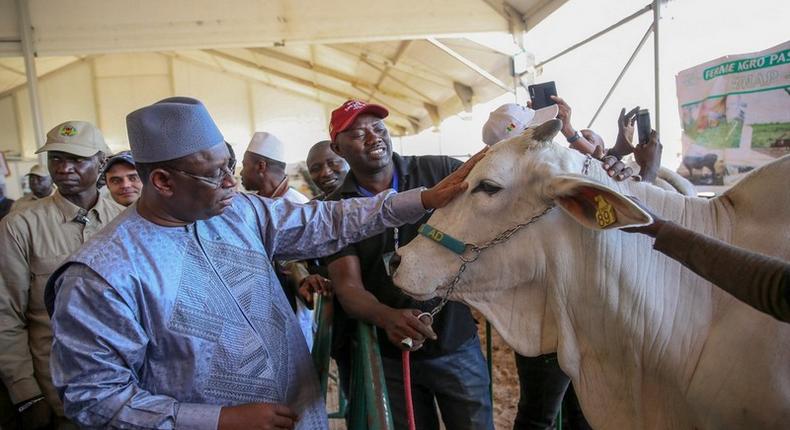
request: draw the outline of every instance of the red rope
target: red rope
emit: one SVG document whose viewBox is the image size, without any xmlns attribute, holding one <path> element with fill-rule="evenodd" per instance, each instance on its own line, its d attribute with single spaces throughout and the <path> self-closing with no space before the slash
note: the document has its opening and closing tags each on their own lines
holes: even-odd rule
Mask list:
<svg viewBox="0 0 790 430">
<path fill-rule="evenodd" d="M 411 385 L 410 362 L 410 351 L 405 349 L 402 353 L 402 361 L 403 373 L 404 389 L 406 410 L 409 430 L 416 430 L 416 426 L 413 406 Z"/>
</svg>

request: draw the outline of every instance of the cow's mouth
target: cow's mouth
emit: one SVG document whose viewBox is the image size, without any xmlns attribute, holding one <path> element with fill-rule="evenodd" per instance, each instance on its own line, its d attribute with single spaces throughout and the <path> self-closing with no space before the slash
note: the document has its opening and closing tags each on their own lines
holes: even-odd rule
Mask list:
<svg viewBox="0 0 790 430">
<path fill-rule="evenodd" d="M 407 295 L 413 299 L 419 301 L 427 301 L 437 297 L 437 292 L 435 288 L 427 292 L 425 291 L 415 292 L 417 291 L 412 291 L 399 285 L 397 286 Z"/>
</svg>

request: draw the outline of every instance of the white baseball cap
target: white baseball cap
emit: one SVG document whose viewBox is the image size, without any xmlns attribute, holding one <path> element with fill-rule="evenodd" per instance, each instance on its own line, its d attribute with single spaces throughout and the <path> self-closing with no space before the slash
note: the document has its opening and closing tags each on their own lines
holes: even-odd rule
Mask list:
<svg viewBox="0 0 790 430">
<path fill-rule="evenodd" d="M 284 163 L 286 163 L 285 154 L 285 149 L 284 145 L 277 137 L 270 133 L 266 132 L 255 132 L 247 148 L 247 151 L 266 157 L 270 159 Z"/>
<path fill-rule="evenodd" d="M 536 110 L 513 103 L 509 103 L 501 106 L 490 113 L 489 118 L 482 128 L 482 136 L 483 142 L 487 145 L 492 145 L 502 140 L 510 138 L 521 134 L 526 128 L 542 124 L 547 121 L 556 117 L 559 111 L 559 107 L 555 104 Z"/>
</svg>

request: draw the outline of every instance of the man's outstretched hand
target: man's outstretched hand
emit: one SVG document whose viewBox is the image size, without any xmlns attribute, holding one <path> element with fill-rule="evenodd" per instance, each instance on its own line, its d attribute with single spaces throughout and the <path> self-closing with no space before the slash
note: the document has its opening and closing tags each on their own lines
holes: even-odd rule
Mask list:
<svg viewBox="0 0 790 430">
<path fill-rule="evenodd" d="M 462 193 L 467 189 L 468 183 L 464 181 L 469 173 L 474 167 L 485 155 L 489 147 L 486 147 L 468 160 L 460 167 L 437 184 L 429 189 L 423 191 L 421 195 L 423 206 L 426 210 L 438 209 L 447 205 L 453 198 Z"/>
</svg>

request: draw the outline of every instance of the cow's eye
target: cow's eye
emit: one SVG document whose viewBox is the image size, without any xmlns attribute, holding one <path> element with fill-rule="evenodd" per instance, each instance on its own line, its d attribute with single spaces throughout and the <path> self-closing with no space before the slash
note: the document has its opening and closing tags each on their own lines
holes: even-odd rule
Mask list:
<svg viewBox="0 0 790 430">
<path fill-rule="evenodd" d="M 472 191 L 472 193 L 480 192 L 484 192 L 489 195 L 493 195 L 500 191 L 503 187 L 486 180 L 482 180 Z"/>
</svg>

